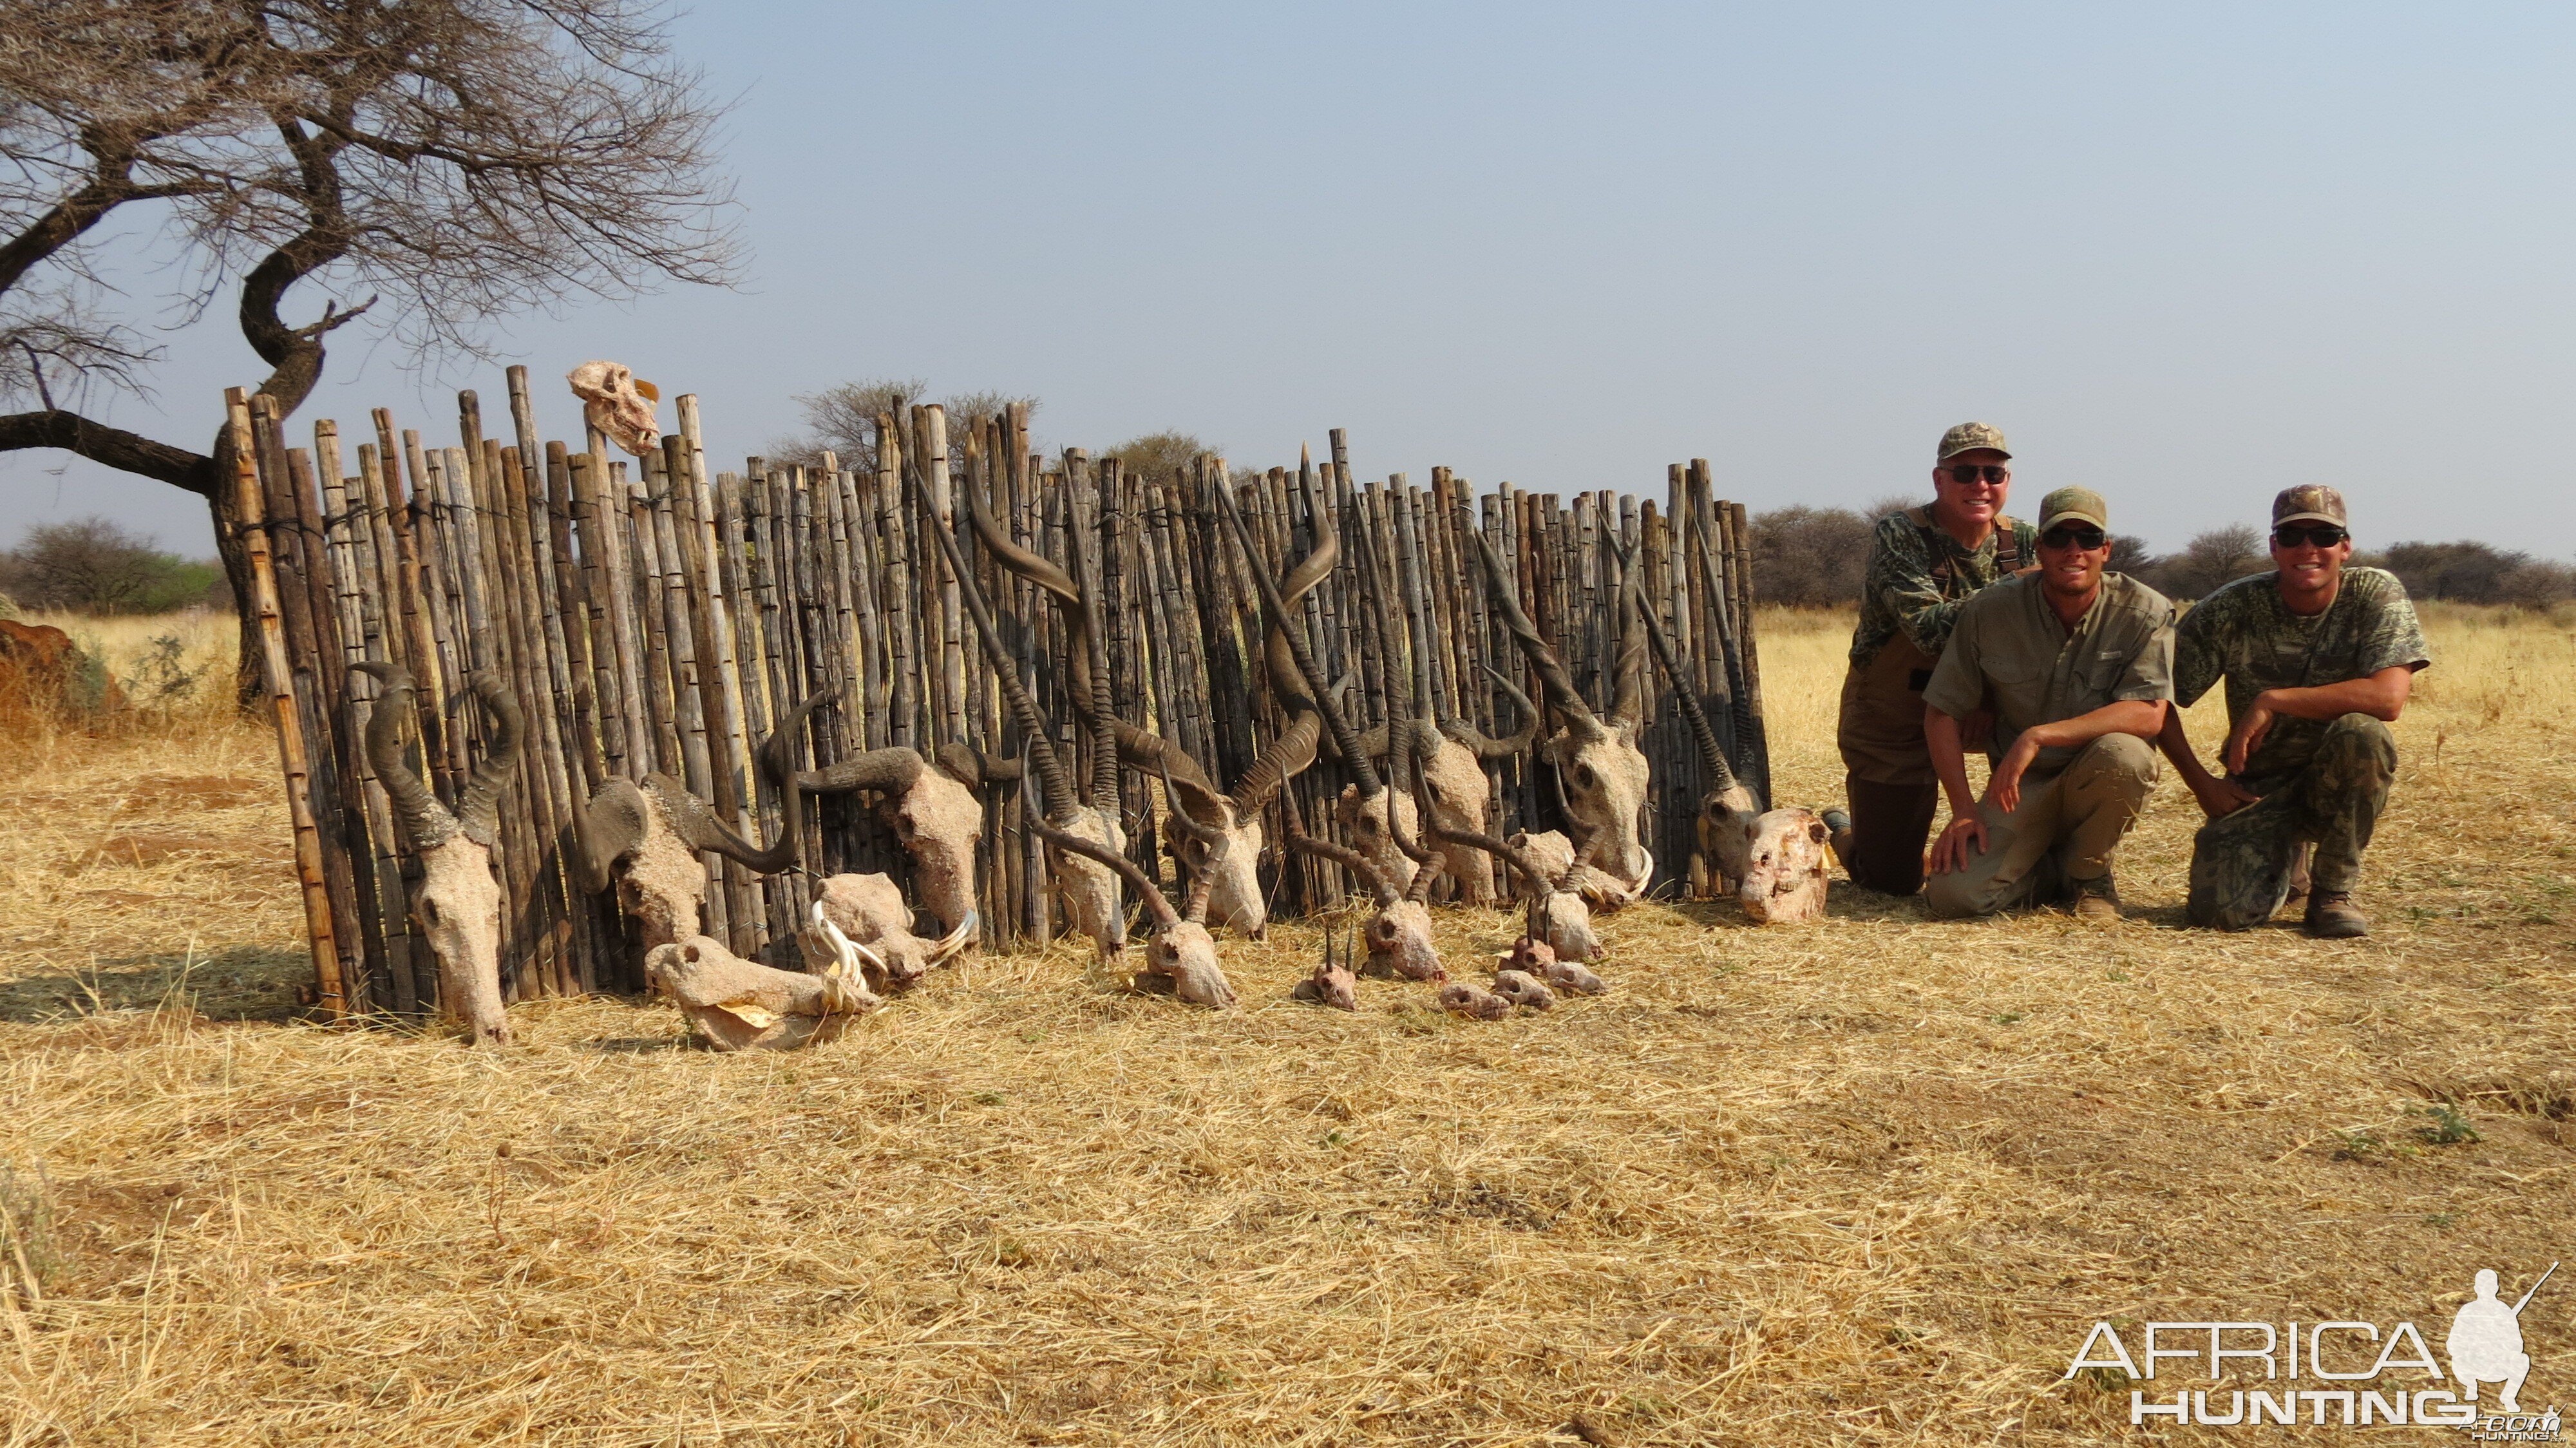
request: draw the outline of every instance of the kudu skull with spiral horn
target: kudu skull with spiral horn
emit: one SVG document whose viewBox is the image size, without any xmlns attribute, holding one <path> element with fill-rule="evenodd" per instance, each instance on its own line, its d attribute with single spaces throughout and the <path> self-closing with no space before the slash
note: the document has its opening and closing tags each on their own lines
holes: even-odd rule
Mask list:
<svg viewBox="0 0 2576 1448">
<path fill-rule="evenodd" d="M 468 684 L 495 725 L 485 758 L 473 771 L 453 814 L 403 761 L 402 723 L 414 710 L 415 683 L 407 668 L 395 663 L 362 663 L 354 667 L 382 685 L 364 736 L 368 762 L 389 799 L 397 831 L 421 862 L 423 877 L 411 894 L 411 912 L 438 960 L 441 1010 L 468 1025 L 470 1044 L 508 1044 L 509 1034 L 499 973 L 501 891 L 491 866 L 499 796 L 516 766 L 525 729 L 521 709 L 497 674 L 477 671 Z"/>
</svg>

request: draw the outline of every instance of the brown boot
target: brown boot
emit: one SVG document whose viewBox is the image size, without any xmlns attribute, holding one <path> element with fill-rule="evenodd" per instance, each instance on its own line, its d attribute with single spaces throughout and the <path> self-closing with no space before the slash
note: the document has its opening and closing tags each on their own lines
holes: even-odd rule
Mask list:
<svg viewBox="0 0 2576 1448">
<path fill-rule="evenodd" d="M 2317 891 L 2310 896 L 2304 920 L 2305 933 L 2313 937 L 2323 939 L 2340 939 L 2366 937 L 2369 932 L 2369 921 L 2351 903 L 2351 894 L 2347 891 Z"/>
<path fill-rule="evenodd" d="M 2116 886 L 2110 875 L 2106 874 L 2098 879 L 2070 881 L 2072 912 L 2078 920 L 2116 923 L 2122 918 Z"/>
</svg>

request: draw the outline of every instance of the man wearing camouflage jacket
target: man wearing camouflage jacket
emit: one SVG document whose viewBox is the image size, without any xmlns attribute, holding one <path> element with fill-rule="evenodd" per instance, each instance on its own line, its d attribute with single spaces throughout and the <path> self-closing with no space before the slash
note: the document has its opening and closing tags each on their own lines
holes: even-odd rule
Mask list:
<svg viewBox="0 0 2576 1448">
<path fill-rule="evenodd" d="M 2174 697 L 2186 707 L 2224 676 L 2231 729 L 2221 753 L 2224 776 L 2214 776 L 2194 757 L 2177 708 L 2168 712 L 2157 742 L 2210 818 L 2195 838 L 2186 918 L 2195 926 L 2243 930 L 2268 920 L 2291 892 L 2293 868 L 2303 843 L 2317 847 L 2304 926 L 2314 937 L 2345 938 L 2367 935 L 2368 920 L 2350 903 L 2361 860 L 2393 782 L 2397 759 L 2391 729 L 2410 696 L 2412 675 L 2430 663 L 2415 615 L 2400 580 L 2382 569 L 2345 567 L 2352 551 L 2344 500 L 2334 488 L 2311 485 L 2286 489 L 2275 498 L 2270 550 L 2277 569 L 2221 587 L 2188 611 L 2177 628 Z"/>
</svg>

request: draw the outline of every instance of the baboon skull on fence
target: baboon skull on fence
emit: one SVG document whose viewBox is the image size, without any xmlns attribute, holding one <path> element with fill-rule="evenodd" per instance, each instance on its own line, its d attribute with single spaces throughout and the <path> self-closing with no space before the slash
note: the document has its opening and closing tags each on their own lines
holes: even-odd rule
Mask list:
<svg viewBox="0 0 2576 1448">
<path fill-rule="evenodd" d="M 574 368 L 567 379 L 574 393 L 583 400 L 585 420 L 618 446 L 639 458 L 658 449 L 659 431 L 654 409 L 660 394 L 653 384 L 636 379 L 631 369 L 621 364 L 594 360 Z"/>
</svg>

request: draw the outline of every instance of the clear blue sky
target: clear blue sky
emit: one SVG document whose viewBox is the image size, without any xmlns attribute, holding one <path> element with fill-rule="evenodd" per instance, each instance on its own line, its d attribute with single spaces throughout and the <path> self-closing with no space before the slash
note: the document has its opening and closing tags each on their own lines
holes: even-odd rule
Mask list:
<svg viewBox="0 0 2576 1448">
<path fill-rule="evenodd" d="M 1343 425 L 1364 475 L 1448 464 L 1481 483 L 1660 490 L 1666 461 L 1712 457 L 1723 492 L 1759 509 L 1800 501 L 1851 506 L 1924 483 L 1940 429 L 1970 417 L 2003 426 L 2017 447 L 2017 512 L 2065 482 L 2105 492 L 2116 527 L 2168 548 L 2206 526 L 2255 521 L 2278 486 L 2327 480 L 2347 491 L 2362 544 L 2471 535 L 2561 558 L 2576 551 L 2564 422 L 2576 387 L 2576 12 L 2552 6 L 1769 6 L 725 5 L 683 18 L 679 38 L 736 108 L 724 130 L 753 255 L 740 291 L 679 293 L 516 324 L 500 349 L 539 373 L 554 432 L 572 428 L 564 370 L 599 355 L 704 401 L 712 447 L 730 457 L 796 426 L 792 395 L 851 378 L 923 375 L 936 392 L 996 388 L 1037 395 L 1044 442 L 1095 447 L 1159 427 L 1193 431 L 1242 464 L 1283 462 Z M 197 499 L 45 453 L 0 459 L 0 544 L 41 519 L 104 511 L 194 553 L 210 546 Z M 297 421 L 394 405 L 406 424 L 452 431 L 454 386 L 499 391 L 498 365 L 414 377 L 391 348 L 342 333 L 329 378 Z M 225 306 L 172 343 L 154 404 L 120 403 L 115 421 L 202 448 L 223 386 L 258 375 Z M 165 270 L 125 277 L 139 305 L 181 280 Z M 289 298 L 299 321 L 327 295 L 309 285 Z"/>
</svg>

